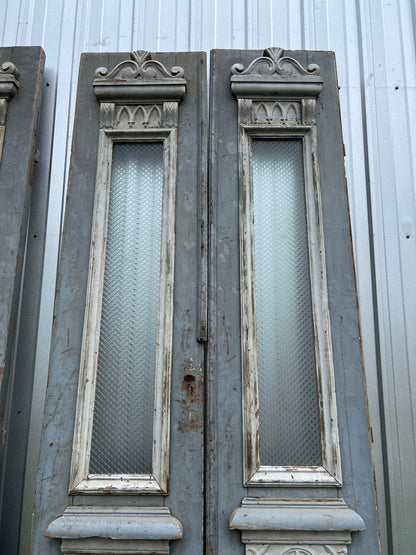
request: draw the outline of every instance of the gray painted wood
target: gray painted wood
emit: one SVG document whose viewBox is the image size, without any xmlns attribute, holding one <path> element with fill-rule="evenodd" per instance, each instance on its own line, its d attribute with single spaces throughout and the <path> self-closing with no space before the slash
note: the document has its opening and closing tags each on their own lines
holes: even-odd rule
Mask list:
<svg viewBox="0 0 416 555">
<path fill-rule="evenodd" d="M 228 530 L 228 519 L 244 495 L 271 497 L 342 497 L 364 520 L 367 530 L 354 535 L 349 553 L 356 555 L 364 553 L 374 555 L 379 552 L 376 511 L 358 323 L 356 294 L 343 157 L 343 147 L 340 126 L 336 74 L 333 54 L 320 52 L 285 52 L 306 66 L 311 63 L 320 64 L 324 85 L 317 107 L 318 143 L 331 327 L 334 353 L 335 385 L 337 399 L 342 469 L 344 484 L 342 488 L 242 488 L 241 399 L 238 228 L 237 101 L 232 97 L 228 81 L 232 64 L 241 63 L 245 66 L 263 51 L 214 51 L 211 60 L 211 112 L 210 195 L 211 246 L 210 261 L 210 307 L 207 376 L 207 431 L 208 495 L 207 501 L 208 553 L 243 553 L 238 533 Z"/>
<path fill-rule="evenodd" d="M 241 60 L 241 51 L 230 52 L 212 52 L 210 66 L 210 141 L 209 197 L 210 223 L 209 332 L 207 366 L 207 449 L 206 453 L 207 473 L 207 490 L 206 509 L 207 527 L 206 550 L 209 554 L 227 553 L 242 554 L 244 549 L 237 531 L 228 531 L 228 519 L 247 491 L 243 487 L 243 461 L 242 436 L 240 331 L 238 226 L 239 216 L 237 143 L 238 139 L 237 114 L 237 101 L 231 92 L 229 81 L 232 64 Z"/>
<path fill-rule="evenodd" d="M 37 183 L 32 193 L 32 182 L 36 153 L 36 142 L 41 101 L 45 55 L 40 47 L 0 48 L 0 65 L 10 61 L 18 68 L 20 87 L 15 97 L 9 101 L 3 154 L 0 167 L 0 366 L 2 375 L 0 404 L 1 408 L 0 484 L 0 552 L 13 554 L 18 553 L 27 449 L 29 438 L 30 415 L 34 372 L 43 263 L 47 202 L 47 183 Z"/>
<path fill-rule="evenodd" d="M 32 552 L 48 555 L 60 553 L 60 541 L 43 537 L 47 526 L 71 504 L 127 505 L 167 505 L 184 526 L 184 538 L 177 547 L 173 541 L 172 553 L 189 553 L 202 552 L 203 456 L 203 347 L 197 341 L 197 301 L 198 219 L 198 189 L 201 176 L 200 158 L 204 137 L 205 116 L 203 106 L 206 85 L 204 54 L 193 53 L 159 54 L 155 57 L 167 67 L 183 66 L 188 84 L 187 93 L 179 108 L 178 166 L 176 202 L 176 243 L 172 388 L 171 437 L 169 496 L 80 496 L 72 497 L 68 495 L 69 475 L 86 292 L 99 127 L 99 105 L 92 88 L 95 69 L 101 66 L 110 68 L 129 57 L 129 53 L 112 54 L 83 54 L 81 61 L 73 146 L 64 231 L 59 269 L 50 367 L 36 493 Z M 194 376 L 195 380 L 186 381 L 184 376 Z"/>
<path fill-rule="evenodd" d="M 155 50 L 207 50 L 214 48 L 258 48 L 273 44 L 291 48 L 311 48 L 335 51 L 337 58 L 350 204 L 370 411 L 374 441 L 373 448 L 382 532 L 382 537 L 390 534 L 391 545 L 400 553 L 413 550 L 416 532 L 414 525 L 416 498 L 407 485 L 414 482 L 415 437 L 414 392 L 415 343 L 412 338 L 416 315 L 413 286 L 415 269 L 410 262 L 416 260 L 414 234 L 415 197 L 413 184 L 415 180 L 414 149 L 416 129 L 413 123 L 416 117 L 415 6 L 413 1 L 389 2 L 374 0 L 370 3 L 320 0 L 234 0 L 220 3 L 209 0 L 177 1 L 167 5 L 149 0 L 103 0 L 99 2 L 66 0 L 61 2 L 3 0 L 0 16 L 0 41 L 2 45 L 42 45 L 47 53 L 46 75 L 49 86 L 44 90 L 45 123 L 41 137 L 42 180 L 49 182 L 51 191 L 38 352 L 30 470 L 37 466 L 37 446 L 46 382 L 62 201 L 65 197 L 79 58 L 81 51 L 122 51 L 144 48 Z M 29 520 L 32 508 L 31 479 L 29 475 L 25 520 Z M 385 507 L 388 511 L 392 497 L 393 533 L 389 515 L 385 524 Z M 386 500 L 385 504 L 383 466 L 386 471 Z"/>
<path fill-rule="evenodd" d="M 103 0 L 99 2 L 66 0 L 61 2 L 3 0 L 0 12 L 0 41 L 2 45 L 42 45 L 47 54 L 46 74 L 49 85 L 44 91 L 45 123 L 41 137 L 42 179 L 50 184 L 51 191 L 39 343 L 38 348 L 36 401 L 33 410 L 31 469 L 37 466 L 37 429 L 42 416 L 49 348 L 62 201 L 65 197 L 79 58 L 81 51 L 122 51 L 144 48 L 155 50 L 207 50 L 214 48 L 258 48 L 273 44 L 291 48 L 309 48 L 335 51 L 337 58 L 350 204 L 370 411 L 374 440 L 373 449 L 383 537 L 388 532 L 397 552 L 411 551 L 415 542 L 416 530 L 414 526 L 416 498 L 406 485 L 414 482 L 415 436 L 414 404 L 415 344 L 412 334 L 416 320 L 414 281 L 416 250 L 413 231 L 415 219 L 415 167 L 413 155 L 416 133 L 415 5 L 413 1 L 389 2 L 374 0 L 370 3 L 339 0 L 233 0 L 229 2 L 206 0 L 177 1 L 168 4 L 150 0 Z M 390 521 L 385 525 L 385 506 L 389 511 L 390 497 L 393 503 L 393 533 Z M 32 492 L 27 496 L 26 515 L 31 518 Z M 383 466 L 386 470 L 386 504 L 384 492 Z"/>
</svg>

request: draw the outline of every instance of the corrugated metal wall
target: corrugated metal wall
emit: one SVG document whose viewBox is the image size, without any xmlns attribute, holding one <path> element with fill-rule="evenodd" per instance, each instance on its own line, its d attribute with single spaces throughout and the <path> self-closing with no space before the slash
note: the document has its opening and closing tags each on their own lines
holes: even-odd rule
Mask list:
<svg viewBox="0 0 416 555">
<path fill-rule="evenodd" d="M 41 45 L 46 52 L 46 74 L 40 136 L 40 159 L 37 178 L 50 185 L 50 205 L 34 404 L 32 415 L 32 452 L 27 480 L 27 507 L 24 518 L 28 525 L 48 359 L 56 264 L 59 243 L 62 201 L 64 197 L 69 162 L 79 56 L 82 51 L 179 50 L 209 50 L 213 48 L 262 48 L 272 45 L 292 49 L 333 49 L 337 56 L 348 183 L 360 305 L 363 342 L 373 436 L 384 553 L 411 554 L 416 543 L 416 464 L 415 405 L 416 385 L 416 280 L 415 203 L 416 83 L 415 37 L 416 33 L 416 9 L 414 0 L 68 0 L 0 0 L 0 42 L 2 46 L 21 45 Z"/>
</svg>

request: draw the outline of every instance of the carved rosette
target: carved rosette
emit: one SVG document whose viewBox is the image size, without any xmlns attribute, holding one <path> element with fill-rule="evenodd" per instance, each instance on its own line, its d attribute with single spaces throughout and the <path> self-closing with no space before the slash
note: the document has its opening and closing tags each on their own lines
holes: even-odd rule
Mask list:
<svg viewBox="0 0 416 555">
<path fill-rule="evenodd" d="M 137 130 L 149 128 L 168 128 L 177 127 L 178 115 L 178 105 L 185 95 L 186 91 L 186 81 L 183 76 L 185 71 L 180 67 L 172 67 L 169 72 L 161 62 L 151 59 L 151 52 L 143 51 L 131 52 L 131 59 L 121 62 L 110 71 L 103 67 L 97 68 L 93 84 L 94 92 L 100 102 L 100 127 L 105 129 L 124 130 Z"/>
<path fill-rule="evenodd" d="M 252 61 L 246 69 L 240 64 L 234 64 L 231 69 L 232 73 L 230 80 L 232 91 L 238 99 L 239 115 L 239 123 L 253 125 L 267 125 L 291 127 L 302 125 L 313 125 L 315 121 L 315 111 L 316 99 L 322 90 L 323 78 L 319 75 L 320 69 L 318 65 L 310 64 L 306 69 L 295 59 L 284 55 L 284 49 L 271 47 L 265 50 L 262 56 Z"/>
<path fill-rule="evenodd" d="M 18 70 L 14 64 L 10 62 L 6 62 L 1 65 L 0 70 L 0 161 L 1 161 L 5 132 L 5 128 L 8 104 L 8 103 L 14 96 L 20 86 L 18 79 L 19 74 Z"/>
</svg>

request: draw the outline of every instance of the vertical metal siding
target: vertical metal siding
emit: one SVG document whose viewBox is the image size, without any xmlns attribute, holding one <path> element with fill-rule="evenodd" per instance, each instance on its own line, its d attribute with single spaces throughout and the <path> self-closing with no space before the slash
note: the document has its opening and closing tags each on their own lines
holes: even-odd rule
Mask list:
<svg viewBox="0 0 416 555">
<path fill-rule="evenodd" d="M 374 245 L 374 275 L 377 298 L 379 332 L 378 338 L 380 365 L 379 370 L 385 427 L 385 472 L 389 482 L 392 538 L 395 553 L 410 553 L 414 549 L 415 531 L 411 523 L 415 521 L 416 511 L 413 487 L 416 469 L 414 463 L 416 453 L 415 444 L 415 346 L 413 329 L 415 324 L 415 232 L 414 149 L 415 131 L 414 127 L 415 115 L 414 101 L 415 79 L 415 5 L 411 2 L 383 3 L 377 6 L 370 3 L 362 9 L 362 20 L 365 26 L 363 33 L 369 46 L 362 54 L 366 77 L 364 93 L 367 118 L 369 177 Z"/>
<path fill-rule="evenodd" d="M 381 507 L 387 506 L 387 516 L 381 511 L 384 553 L 390 533 L 395 553 L 411 553 L 415 541 L 416 497 L 409 484 L 415 484 L 416 344 L 413 331 L 416 326 L 416 258 L 415 219 L 416 215 L 415 182 L 416 61 L 415 56 L 416 10 L 413 0 L 384 1 L 302 0 L 43 0 L 3 0 L 0 15 L 0 45 L 42 45 L 46 52 L 46 74 L 40 140 L 41 159 L 37 178 L 50 186 L 49 216 L 33 417 L 33 441 L 35 446 L 39 438 L 50 336 L 57 255 L 59 246 L 62 201 L 64 197 L 69 161 L 79 56 L 82 51 L 179 50 L 209 50 L 213 48 L 262 48 L 272 44 L 292 49 L 333 49 L 337 55 L 348 184 L 360 306 L 363 344 L 373 435 L 379 500 Z M 34 447 L 28 473 L 28 499 L 31 492 L 36 456 Z"/>
</svg>

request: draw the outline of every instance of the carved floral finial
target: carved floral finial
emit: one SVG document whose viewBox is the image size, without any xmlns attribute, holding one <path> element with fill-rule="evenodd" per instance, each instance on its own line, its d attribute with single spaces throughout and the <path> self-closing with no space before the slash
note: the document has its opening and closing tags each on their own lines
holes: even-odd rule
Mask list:
<svg viewBox="0 0 416 555">
<path fill-rule="evenodd" d="M 277 47 L 270 47 L 265 49 L 263 55 L 264 57 L 268 57 L 277 62 L 277 60 L 283 56 L 284 50 L 283 48 Z"/>
<path fill-rule="evenodd" d="M 151 59 L 151 55 L 149 51 L 139 50 L 138 50 L 131 53 L 131 58 L 135 61 L 140 65 L 143 65 L 143 63 Z"/>
<path fill-rule="evenodd" d="M 150 80 L 183 78 L 184 72 L 183 68 L 174 66 L 169 72 L 161 62 L 151 59 L 151 53 L 143 50 L 139 50 L 131 53 L 131 60 L 126 60 L 120 63 L 113 69 L 109 72 L 107 68 L 101 67 L 97 68 L 95 75 L 97 80 L 111 80 L 118 81 L 141 80 L 152 81 Z"/>
<path fill-rule="evenodd" d="M 268 47 L 264 52 L 262 57 L 257 58 L 250 63 L 246 70 L 242 64 L 234 64 L 231 69 L 233 75 L 248 75 L 271 76 L 279 76 L 283 78 L 293 78 L 307 76 L 311 75 L 318 76 L 320 69 L 317 64 L 311 64 L 305 69 L 298 61 L 293 58 L 284 56 L 284 48 Z"/>
</svg>

